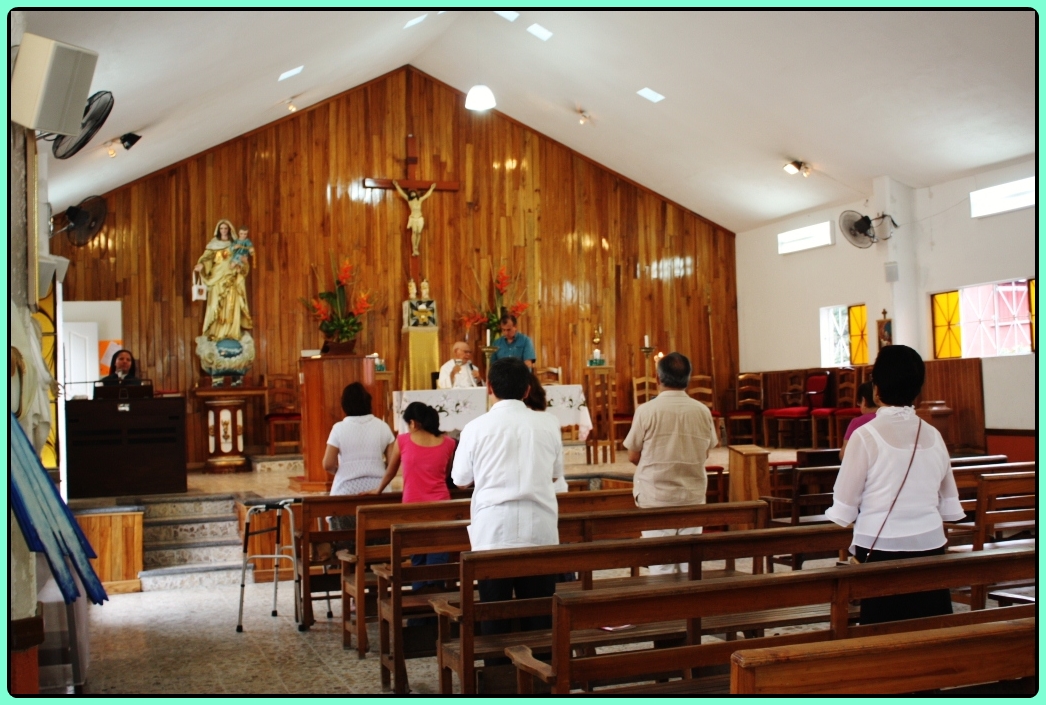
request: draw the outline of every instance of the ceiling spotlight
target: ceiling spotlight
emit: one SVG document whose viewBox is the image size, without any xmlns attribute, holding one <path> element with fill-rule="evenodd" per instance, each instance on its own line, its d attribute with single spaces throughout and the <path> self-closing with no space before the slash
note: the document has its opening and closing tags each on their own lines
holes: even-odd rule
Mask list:
<svg viewBox="0 0 1046 705">
<path fill-rule="evenodd" d="M 479 111 L 487 110 L 495 107 L 496 103 L 495 98 L 490 88 L 485 85 L 476 85 L 471 88 L 466 96 L 465 107 L 470 110 Z"/>
<path fill-rule="evenodd" d="M 583 125 L 589 122 L 591 118 L 591 116 L 588 112 L 583 110 L 578 110 L 579 118 L 579 124 Z"/>
<path fill-rule="evenodd" d="M 289 112 L 293 112 L 297 111 L 297 107 L 293 102 L 292 100 L 288 100 L 286 104 L 287 104 L 287 108 Z"/>
<path fill-rule="evenodd" d="M 125 150 L 131 149 L 141 138 L 141 136 L 134 133 L 126 133 L 119 138 L 121 143 Z"/>
<path fill-rule="evenodd" d="M 117 155 L 115 148 L 116 140 L 111 140 L 106 142 L 104 146 L 106 147 L 109 158 L 115 158 Z"/>
<path fill-rule="evenodd" d="M 794 175 L 800 172 L 804 165 L 803 162 L 797 160 L 786 164 L 783 168 L 789 175 Z"/>
</svg>

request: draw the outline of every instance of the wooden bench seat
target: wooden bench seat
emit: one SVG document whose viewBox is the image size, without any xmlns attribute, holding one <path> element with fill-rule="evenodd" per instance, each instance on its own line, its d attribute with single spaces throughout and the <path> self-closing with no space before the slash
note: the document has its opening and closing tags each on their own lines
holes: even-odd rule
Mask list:
<svg viewBox="0 0 1046 705">
<path fill-rule="evenodd" d="M 733 653 L 741 649 L 775 647 L 1034 617 L 1035 607 L 1026 605 L 871 625 L 851 626 L 852 600 L 967 585 L 995 576 L 1001 580 L 1034 577 L 1037 562 L 1034 549 L 1000 549 L 987 551 L 772 574 L 687 583 L 666 588 L 624 589 L 562 592 L 554 595 L 551 664 L 537 659 L 532 648 L 524 645 L 506 652 L 517 667 L 520 693 L 530 693 L 535 678 L 551 685 L 555 693 L 565 694 L 580 684 L 613 679 L 649 680 L 650 674 L 719 666 L 729 663 Z M 815 605 L 826 602 L 832 606 L 826 629 L 724 642 L 700 643 L 699 635 L 705 632 L 711 619 L 754 611 Z M 593 655 L 573 648 L 573 634 L 600 626 L 611 615 L 624 615 L 635 624 L 659 623 L 668 618 L 687 620 L 688 645 Z M 787 531 L 826 531 L 831 527 L 814 527 Z M 628 693 L 642 692 L 644 686 L 632 686 Z M 651 692 L 657 692 L 667 686 L 654 685 Z M 682 683 L 675 692 L 688 692 Z"/>
<path fill-rule="evenodd" d="M 445 552 L 452 553 L 470 549 L 467 521 L 433 524 L 408 524 L 392 526 L 391 563 L 373 568 L 379 577 L 378 608 L 382 685 L 387 688 L 391 675 L 395 693 L 408 693 L 404 659 L 429 655 L 427 648 L 408 654 L 405 648 L 407 641 L 402 621 L 406 617 L 435 615 L 428 600 L 449 600 L 458 594 L 414 594 L 404 589 L 412 582 L 452 580 L 458 577 L 456 562 L 437 566 L 411 566 L 407 559 L 411 554 Z M 758 526 L 766 525 L 766 503 L 756 501 L 715 505 L 692 505 L 680 507 L 640 508 L 633 506 L 628 510 L 582 512 L 558 515 L 559 542 L 570 543 L 640 537 L 642 531 L 669 526 L 703 526 L 736 519 L 754 520 Z M 737 574 L 732 561 L 721 571 L 705 571 L 705 577 L 721 577 Z M 581 571 L 579 584 L 586 589 L 592 586 L 592 571 Z M 576 506 L 576 500 L 561 501 L 561 507 Z M 653 583 L 672 576 L 643 578 Z M 600 585 L 613 585 L 613 579 L 602 579 Z M 638 564 L 633 567 L 633 576 L 638 576 Z M 502 649 L 494 649 L 494 655 L 500 655 Z"/>
<path fill-rule="evenodd" d="M 477 580 L 600 570 L 672 563 L 689 563 L 688 574 L 679 584 L 664 589 L 682 588 L 691 581 L 703 581 L 702 562 L 753 557 L 753 572 L 761 574 L 765 556 L 807 547 L 820 551 L 837 551 L 849 545 L 853 533 L 841 526 L 823 526 L 719 533 L 633 540 L 598 541 L 593 543 L 537 547 L 528 549 L 468 552 L 461 554 L 460 593 L 458 604 L 435 600 L 433 606 L 440 619 L 438 655 L 441 693 L 452 694 L 452 674 L 458 673 L 463 693 L 475 693 L 475 660 L 493 652 L 498 643 L 489 637 L 476 635 L 476 627 L 480 621 L 551 615 L 552 598 L 479 603 L 475 584 Z M 604 613 L 602 623 L 590 625 L 594 628 L 634 622 L 628 611 Z M 516 637 L 536 649 L 549 648 L 538 632 Z M 623 632 L 607 632 L 602 636 L 607 642 L 618 643 L 629 636 Z M 598 579 L 589 592 L 618 592 L 620 583 L 604 589 Z M 647 576 L 630 583 L 652 589 Z M 747 521 L 731 519 L 725 523 L 756 523 L 754 516 Z M 459 635 L 452 634 L 451 624 L 461 626 Z M 722 582 L 736 578 L 723 578 L 711 582 Z M 716 625 L 724 630 L 728 625 Z"/>
<path fill-rule="evenodd" d="M 789 497 L 769 496 L 760 498 L 770 503 L 771 511 L 770 526 L 802 526 L 831 523 L 823 511 L 833 503 L 833 490 L 840 466 L 815 467 L 796 468 L 791 471 L 791 493 Z M 775 562 L 788 565 L 794 570 L 799 570 L 806 559 L 820 557 L 800 553 L 787 556 L 775 558 Z M 785 516 L 776 516 L 782 508 L 786 512 Z"/>
<path fill-rule="evenodd" d="M 1034 677 L 1036 673 L 1036 619 L 1023 619 L 848 639 L 830 642 L 736 651 L 731 658 L 731 694 L 745 695 L 796 694 L 902 694 Z"/>
<path fill-rule="evenodd" d="M 346 495 L 338 496 L 320 495 L 303 497 L 300 503 L 291 506 L 295 515 L 296 547 L 298 558 L 298 575 L 294 577 L 298 583 L 301 603 L 295 607 L 300 631 L 308 630 L 315 621 L 312 604 L 313 595 L 320 593 L 338 593 L 341 579 L 339 569 L 330 567 L 338 563 L 333 555 L 317 555 L 313 547 L 340 542 L 353 542 L 354 530 L 334 531 L 327 530 L 327 516 L 355 516 L 358 506 L 402 502 L 402 493 L 384 493 L 380 495 Z M 471 489 L 452 491 L 452 497 L 467 498 L 471 496 Z"/>
</svg>

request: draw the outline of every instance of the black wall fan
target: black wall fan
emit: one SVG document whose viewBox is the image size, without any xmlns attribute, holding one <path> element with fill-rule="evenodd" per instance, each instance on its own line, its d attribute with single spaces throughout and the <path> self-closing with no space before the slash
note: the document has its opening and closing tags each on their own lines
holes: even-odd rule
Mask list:
<svg viewBox="0 0 1046 705">
<path fill-rule="evenodd" d="M 61 135 L 55 138 L 52 148 L 53 156 L 58 159 L 66 159 L 72 156 L 82 149 L 93 137 L 105 122 L 113 107 L 114 101 L 111 91 L 100 91 L 90 96 L 85 107 L 80 132 L 75 135 Z"/>
<path fill-rule="evenodd" d="M 894 228 L 898 226 L 890 215 L 884 214 L 873 218 L 852 210 L 847 210 L 840 215 L 839 222 L 840 230 L 849 242 L 859 248 L 864 249 L 881 240 L 888 240 L 892 235 L 892 228 L 887 227 L 884 235 L 877 235 L 875 226 L 888 218 Z"/>
<path fill-rule="evenodd" d="M 77 247 L 81 247 L 89 243 L 101 230 L 104 225 L 108 210 L 106 201 L 101 196 L 90 196 L 82 201 L 78 206 L 71 206 L 64 212 L 69 223 L 54 234 L 65 232 L 70 243 Z"/>
</svg>

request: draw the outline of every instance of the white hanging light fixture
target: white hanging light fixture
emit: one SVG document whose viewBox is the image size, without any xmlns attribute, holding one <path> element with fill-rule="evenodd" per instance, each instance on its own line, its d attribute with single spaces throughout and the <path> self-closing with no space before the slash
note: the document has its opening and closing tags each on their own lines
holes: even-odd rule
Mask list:
<svg viewBox="0 0 1046 705">
<path fill-rule="evenodd" d="M 496 106 L 495 98 L 490 88 L 485 85 L 476 85 L 471 88 L 466 96 L 465 107 L 470 110 L 481 111 L 490 109 Z"/>
</svg>

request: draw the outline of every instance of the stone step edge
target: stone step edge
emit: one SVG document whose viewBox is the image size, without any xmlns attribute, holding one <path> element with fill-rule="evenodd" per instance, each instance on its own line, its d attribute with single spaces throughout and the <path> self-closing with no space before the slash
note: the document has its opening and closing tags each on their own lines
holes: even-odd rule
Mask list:
<svg viewBox="0 0 1046 705">
<path fill-rule="evenodd" d="M 139 579 L 164 576 L 236 570 L 241 571 L 243 567 L 241 562 L 235 563 L 198 563 L 141 570 L 138 574 Z M 249 572 L 254 570 L 253 563 L 248 563 L 247 568 Z"/>
<path fill-rule="evenodd" d="M 161 517 L 146 519 L 143 520 L 143 527 L 146 528 L 160 526 L 169 526 L 183 524 L 195 524 L 214 523 L 237 522 L 239 518 L 234 514 L 226 515 L 190 515 L 171 517 Z"/>
<path fill-rule="evenodd" d="M 133 498 L 140 504 L 153 504 L 176 503 L 200 502 L 213 501 L 232 501 L 236 499 L 235 495 L 231 493 L 218 493 L 214 494 L 181 494 L 147 495 Z"/>
<path fill-rule="evenodd" d="M 154 551 L 189 549 L 232 546 L 242 547 L 242 539 L 238 539 L 234 537 L 226 538 L 215 538 L 209 537 L 195 540 L 186 540 L 159 542 L 145 542 L 143 545 L 143 552 Z"/>
</svg>

